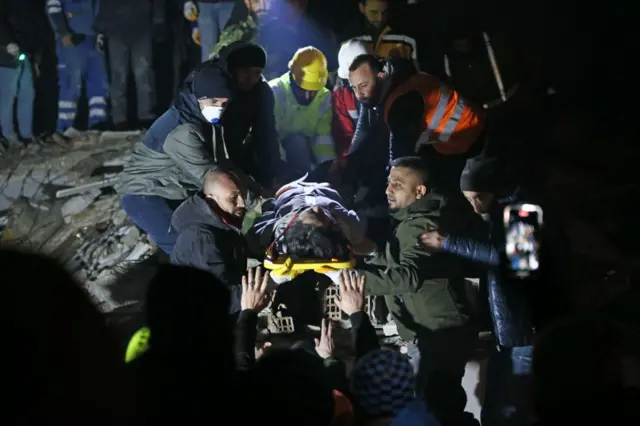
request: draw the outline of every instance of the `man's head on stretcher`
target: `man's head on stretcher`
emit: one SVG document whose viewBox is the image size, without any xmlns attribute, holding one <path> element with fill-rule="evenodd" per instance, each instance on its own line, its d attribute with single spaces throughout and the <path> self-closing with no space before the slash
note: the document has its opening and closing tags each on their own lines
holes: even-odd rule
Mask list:
<svg viewBox="0 0 640 426">
<path fill-rule="evenodd" d="M 275 241 L 278 252 L 296 261 L 306 261 L 311 260 L 328 261 L 332 259 L 341 260 L 347 260 L 351 257 L 350 244 L 335 217 L 329 212 L 318 206 L 313 206 L 292 215 L 289 223 L 285 224 L 279 241 Z"/>
<path fill-rule="evenodd" d="M 273 210 L 266 213 L 266 224 L 273 227 L 272 240 L 266 252 L 265 267 L 277 274 L 284 274 L 291 277 L 308 270 L 323 272 L 328 269 L 341 269 L 353 266 L 352 244 L 359 242 L 364 236 L 365 226 L 356 213 L 344 207 L 344 202 L 338 193 L 327 184 L 307 182 L 302 179 L 284 186 L 277 194 Z"/>
<path fill-rule="evenodd" d="M 264 266 L 272 271 L 271 276 L 275 275 L 285 280 L 289 280 L 304 272 L 312 270 L 319 273 L 352 267 L 354 263 L 351 247 L 349 242 L 336 220 L 327 212 L 311 207 L 293 215 L 286 225 L 279 237 L 275 239 L 267 251 L 267 255 Z"/>
</svg>

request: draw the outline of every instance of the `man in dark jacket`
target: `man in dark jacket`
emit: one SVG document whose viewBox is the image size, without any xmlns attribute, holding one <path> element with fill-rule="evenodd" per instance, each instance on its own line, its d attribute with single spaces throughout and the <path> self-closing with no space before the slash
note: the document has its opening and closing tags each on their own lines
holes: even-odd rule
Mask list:
<svg viewBox="0 0 640 426">
<path fill-rule="evenodd" d="M 377 103 L 373 98 L 367 99 L 359 99 L 361 105 L 359 115 L 352 141 L 343 168 L 342 179 L 345 184 L 353 188 L 355 209 L 376 223 L 368 228 L 379 235 L 370 235 L 377 243 L 379 239 L 384 240 L 386 233 L 388 212 L 387 201 L 384 195 L 390 160 L 390 133 L 384 119 L 384 111 L 380 108 L 376 108 Z M 385 93 L 418 71 L 411 60 L 403 59 L 386 60 L 382 59 L 376 59 L 383 70 Z M 347 73 L 354 59 L 352 58 L 347 69 Z"/>
<path fill-rule="evenodd" d="M 460 180 L 460 188 L 476 213 L 480 215 L 488 225 L 487 237 L 484 241 L 465 238 L 439 230 L 426 233 L 421 236 L 422 245 L 431 252 L 443 251 L 484 264 L 488 267 L 487 284 L 489 308 L 498 349 L 491 354 L 489 362 L 485 401 L 482 414 L 483 424 L 498 425 L 516 425 L 526 423 L 530 405 L 532 351 L 535 335 L 554 320 L 568 312 L 566 293 L 568 262 L 568 245 L 562 232 L 554 228 L 548 214 L 544 214 L 545 224 L 545 233 L 542 241 L 540 261 L 541 268 L 540 275 L 534 279 L 511 278 L 502 267 L 505 242 L 503 215 L 505 207 L 528 201 L 520 188 L 510 189 L 504 184 L 495 158 L 476 157 L 467 161 Z"/>
<path fill-rule="evenodd" d="M 390 160 L 403 156 L 418 154 L 427 161 L 434 186 L 440 190 L 447 183 L 456 189 L 458 178 L 468 151 L 480 149 L 484 124 L 484 111 L 464 98 L 457 92 L 432 75 L 417 72 L 406 67 L 398 68 L 403 62 L 390 63 L 371 55 L 362 55 L 354 59 L 349 70 L 349 80 L 359 101 L 366 107 L 374 110 L 388 132 L 388 149 Z M 354 150 L 356 145 L 356 136 L 354 136 Z"/>
<path fill-rule="evenodd" d="M 442 228 L 447 229 L 460 219 L 456 213 L 451 214 L 445 200 L 430 190 L 426 168 L 419 157 L 403 157 L 394 161 L 389 176 L 389 182 L 386 193 L 394 225 L 394 232 L 389 236 L 386 244 L 371 261 L 355 268 L 365 278 L 369 293 L 373 295 L 383 295 L 397 325 L 400 336 L 408 343 L 408 354 L 417 373 L 417 392 L 425 396 L 442 424 L 463 424 L 465 404 L 461 382 L 475 339 L 475 332 L 469 324 L 463 296 L 464 280 L 457 261 L 449 259 L 444 255 L 425 253 L 418 245 L 418 239 L 423 232 Z"/>
<path fill-rule="evenodd" d="M 171 259 L 173 264 L 190 266 L 210 272 L 231 291 L 230 313 L 240 312 L 240 302 L 242 293 L 241 280 L 247 269 L 247 250 L 244 237 L 241 232 L 242 222 L 245 212 L 245 206 L 240 183 L 230 174 L 219 171 L 211 171 L 204 177 L 204 190 L 188 198 L 173 214 L 171 225 L 177 236 Z"/>
<path fill-rule="evenodd" d="M 125 129 L 128 116 L 128 101 L 127 97 L 128 79 L 130 68 L 133 72 L 137 96 L 137 119 L 146 127 L 150 126 L 155 116 L 154 112 L 155 102 L 155 83 L 154 78 L 152 48 L 154 35 L 160 35 L 165 23 L 165 0 L 109 0 L 108 5 L 104 3 L 100 9 L 95 24 L 96 30 L 104 35 L 108 41 L 109 58 L 111 112 L 113 123 L 116 129 Z"/>
<path fill-rule="evenodd" d="M 253 177 L 257 183 L 253 185 L 252 193 L 260 193 L 260 188 L 272 185 L 278 168 L 279 150 L 273 110 L 274 106 L 273 92 L 260 74 L 265 64 L 265 53 L 258 45 L 239 43 L 229 46 L 220 58 L 203 63 L 187 77 L 173 104 L 153 125 L 136 146 L 131 160 L 122 173 L 116 189 L 122 196 L 123 208 L 135 223 L 147 233 L 169 255 L 177 237 L 169 231 L 171 216 L 177 205 L 202 188 L 203 178 L 208 171 L 220 168 L 233 169 Z M 243 142 L 250 132 L 251 143 Z M 246 187 L 251 184 L 247 178 Z"/>
<path fill-rule="evenodd" d="M 0 125 L 3 136 L 10 146 L 23 146 L 22 143 L 33 139 L 33 131 L 32 127 L 35 93 L 34 89 L 33 74 L 38 74 L 38 64 L 44 45 L 44 25 L 39 25 L 41 20 L 37 19 L 38 14 L 43 16 L 41 6 L 35 4 L 31 1 L 5 0 L 0 7 Z M 18 123 L 18 129 L 14 129 L 14 122 Z M 14 104 L 16 108 L 14 114 Z"/>
</svg>

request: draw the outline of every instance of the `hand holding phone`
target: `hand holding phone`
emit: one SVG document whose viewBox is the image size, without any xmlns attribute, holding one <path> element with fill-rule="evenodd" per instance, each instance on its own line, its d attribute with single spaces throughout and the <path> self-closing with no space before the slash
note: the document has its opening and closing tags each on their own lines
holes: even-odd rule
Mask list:
<svg viewBox="0 0 640 426">
<path fill-rule="evenodd" d="M 532 204 L 514 204 L 506 207 L 504 211 L 505 241 L 505 251 L 509 268 L 518 278 L 525 278 L 537 273 L 540 267 L 540 235 L 543 224 L 543 212 L 540 206 Z"/>
</svg>

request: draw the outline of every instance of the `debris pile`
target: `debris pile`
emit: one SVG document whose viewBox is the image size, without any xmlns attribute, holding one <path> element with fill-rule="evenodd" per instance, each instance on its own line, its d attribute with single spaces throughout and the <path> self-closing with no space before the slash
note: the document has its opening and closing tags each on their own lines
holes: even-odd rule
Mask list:
<svg viewBox="0 0 640 426">
<path fill-rule="evenodd" d="M 122 301 L 116 302 L 111 295 L 110 287 L 130 266 L 144 260 L 154 253 L 156 247 L 138 229 L 129 222 L 127 216 L 121 209 L 120 200 L 111 187 L 129 156 L 134 143 L 140 139 L 141 132 L 105 132 L 98 140 L 79 146 L 62 147 L 53 145 L 8 157 L 4 155 L 0 162 L 0 243 L 39 252 L 57 258 L 85 287 L 89 294 L 103 312 L 111 312 L 127 303 Z"/>
</svg>

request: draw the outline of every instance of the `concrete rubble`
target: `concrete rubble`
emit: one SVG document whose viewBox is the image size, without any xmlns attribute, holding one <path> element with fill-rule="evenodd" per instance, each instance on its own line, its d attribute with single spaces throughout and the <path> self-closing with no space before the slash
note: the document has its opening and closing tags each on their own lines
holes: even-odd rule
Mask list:
<svg viewBox="0 0 640 426">
<path fill-rule="evenodd" d="M 90 142 L 67 147 L 50 145 L 0 158 L 0 241 L 3 245 L 19 247 L 40 252 L 58 258 L 84 287 L 103 312 L 110 312 L 128 303 L 114 300 L 109 287 L 130 267 L 147 258 L 155 252 L 155 246 L 138 229 L 129 222 L 126 214 L 121 210 L 119 198 L 111 188 L 118 169 L 126 163 L 134 143 L 141 138 L 141 132 L 105 132 L 99 137 L 88 138 Z M 100 172 L 108 169 L 109 173 Z"/>
</svg>

